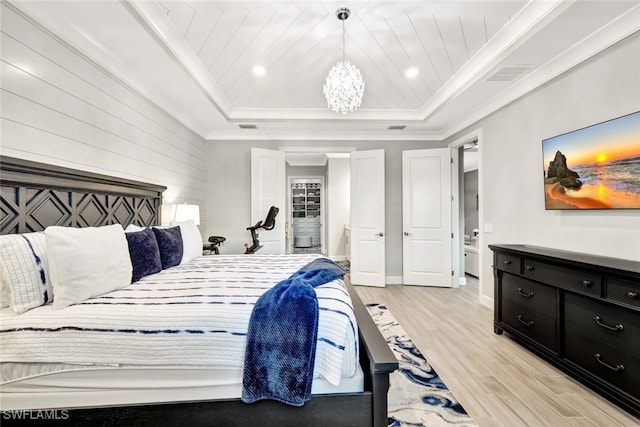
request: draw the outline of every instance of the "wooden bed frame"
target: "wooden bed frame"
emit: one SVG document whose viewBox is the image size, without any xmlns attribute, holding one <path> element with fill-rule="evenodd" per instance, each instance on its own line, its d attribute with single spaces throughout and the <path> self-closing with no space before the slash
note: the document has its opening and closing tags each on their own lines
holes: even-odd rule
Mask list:
<svg viewBox="0 0 640 427">
<path fill-rule="evenodd" d="M 389 373 L 397 369 L 398 363 L 354 289 L 346 280 L 352 298 L 359 329 L 360 361 L 365 376 L 364 393 L 316 395 L 302 407 L 293 407 L 279 402 L 266 400 L 247 405 L 238 399 L 197 401 L 72 409 L 66 410 L 66 419 L 48 420 L 48 424 L 81 425 L 190 425 L 333 426 L 387 426 L 387 395 L 389 384 Z M 24 233 L 43 230 L 50 225 L 81 227 L 98 226 L 119 223 L 125 227 L 131 223 L 144 226 L 160 224 L 162 194 L 166 187 L 8 157 L 0 155 L 0 234 Z M 3 417 L 3 424 L 10 425 L 12 421 Z"/>
</svg>

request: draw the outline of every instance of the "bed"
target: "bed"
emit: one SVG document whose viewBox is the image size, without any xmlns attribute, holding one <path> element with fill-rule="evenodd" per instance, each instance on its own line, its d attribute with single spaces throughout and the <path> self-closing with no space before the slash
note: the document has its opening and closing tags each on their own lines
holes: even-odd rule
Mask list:
<svg viewBox="0 0 640 427">
<path fill-rule="evenodd" d="M 143 425 L 160 422 L 164 425 L 292 425 L 381 426 L 387 424 L 386 411 L 389 373 L 397 368 L 397 362 L 348 280 L 336 280 L 316 290 L 321 313 L 344 312 L 352 331 L 340 339 L 319 327 L 317 337 L 334 344 L 337 339 L 353 342 L 353 349 L 342 350 L 341 358 L 335 358 L 335 346 L 318 346 L 311 399 L 300 407 L 265 399 L 249 404 L 240 401 L 242 365 L 229 355 L 241 352 L 243 339 L 234 339 L 235 326 L 220 327 L 219 321 L 198 314 L 197 307 L 209 304 L 231 308 L 221 316 L 246 323 L 253 303 L 265 290 L 313 260 L 316 256 L 216 255 L 196 258 L 178 266 L 142 278 L 134 289 L 123 288 L 58 311 L 46 305 L 16 316 L 6 312 L 1 317 L 3 330 L 18 330 L 26 325 L 33 331 L 69 324 L 61 315 L 80 319 L 84 333 L 57 334 L 62 341 L 75 341 L 74 351 L 62 351 L 59 345 L 37 346 L 21 354 L 19 348 L 3 354 L 2 375 L 0 406 L 3 411 L 32 409 L 64 411 L 63 423 L 73 425 L 125 423 L 129 425 Z M 0 157 L 2 216 L 0 220 L 2 235 L 43 231 L 47 226 L 96 227 L 111 224 L 150 226 L 159 224 L 163 187 L 5 157 Z M 121 321 L 106 328 L 99 326 L 108 308 L 134 306 L 141 301 L 160 301 L 164 304 L 147 304 L 138 314 L 153 321 L 148 330 L 162 329 L 170 321 L 193 317 L 198 325 L 189 325 L 187 353 L 180 351 L 148 334 L 138 341 L 127 327 L 129 310 L 116 315 Z M 92 351 L 101 355 L 101 363 L 82 366 L 82 353 Z M 106 329 L 119 331 L 118 339 L 110 343 L 97 339 Z M 206 293 L 215 282 L 223 287 L 213 292 L 221 298 L 213 302 Z M 201 333 L 205 329 L 225 336 L 214 342 Z M 128 359 L 122 359 L 114 348 L 120 346 L 132 350 Z M 340 293 L 349 294 L 351 306 L 347 307 L 335 297 Z M 46 363 L 37 363 L 40 353 L 51 356 Z M 223 364 L 213 366 L 211 358 Z M 339 310 L 330 304 L 342 304 Z M 228 300 L 232 288 L 233 300 Z"/>
</svg>

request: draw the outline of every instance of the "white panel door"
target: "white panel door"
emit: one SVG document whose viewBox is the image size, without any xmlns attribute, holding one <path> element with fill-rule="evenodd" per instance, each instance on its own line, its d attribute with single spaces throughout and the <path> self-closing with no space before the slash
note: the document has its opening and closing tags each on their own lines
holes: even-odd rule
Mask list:
<svg viewBox="0 0 640 427">
<path fill-rule="evenodd" d="M 263 229 L 257 230 L 260 243 L 263 247 L 257 253 L 264 254 L 285 254 L 286 194 L 285 163 L 285 153 L 281 151 L 263 149 L 252 147 L 251 155 L 251 226 L 261 220 L 264 221 L 271 206 L 277 206 L 280 210 L 276 220 L 274 229 L 268 231 Z"/>
<path fill-rule="evenodd" d="M 351 207 L 351 247 L 350 278 L 352 283 L 358 285 L 385 286 L 385 191 L 384 150 L 372 150 L 370 151 L 356 151 L 351 153 L 350 203 Z"/>
<path fill-rule="evenodd" d="M 452 243 L 451 230 L 451 165 L 449 148 L 436 149 L 414 150 L 403 152 L 403 264 L 403 283 L 410 285 L 421 285 L 447 287 L 452 287 L 451 260 L 451 247 Z"/>
</svg>

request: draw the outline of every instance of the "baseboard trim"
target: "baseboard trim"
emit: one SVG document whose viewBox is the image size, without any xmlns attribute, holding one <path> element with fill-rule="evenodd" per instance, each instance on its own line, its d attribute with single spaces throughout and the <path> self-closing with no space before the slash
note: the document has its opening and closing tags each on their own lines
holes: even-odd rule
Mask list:
<svg viewBox="0 0 640 427">
<path fill-rule="evenodd" d="M 401 276 L 386 276 L 385 279 L 385 284 L 390 285 L 394 285 L 403 284 L 403 277 Z"/>
<path fill-rule="evenodd" d="M 479 300 L 480 304 L 485 306 L 491 309 L 494 309 L 494 299 L 483 295 L 481 295 Z"/>
</svg>

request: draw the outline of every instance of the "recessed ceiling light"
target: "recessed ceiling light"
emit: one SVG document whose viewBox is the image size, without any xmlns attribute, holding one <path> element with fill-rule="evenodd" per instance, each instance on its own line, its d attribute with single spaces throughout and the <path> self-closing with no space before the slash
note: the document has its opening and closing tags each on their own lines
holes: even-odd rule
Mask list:
<svg viewBox="0 0 640 427">
<path fill-rule="evenodd" d="M 417 68 L 416 67 L 412 67 L 408 69 L 407 70 L 405 73 L 406 77 L 409 78 L 413 78 L 417 76 L 419 72 Z"/>
<path fill-rule="evenodd" d="M 254 74 L 258 75 L 259 76 L 264 75 L 266 71 L 264 67 L 257 65 L 258 66 L 254 66 L 253 69 Z"/>
</svg>

